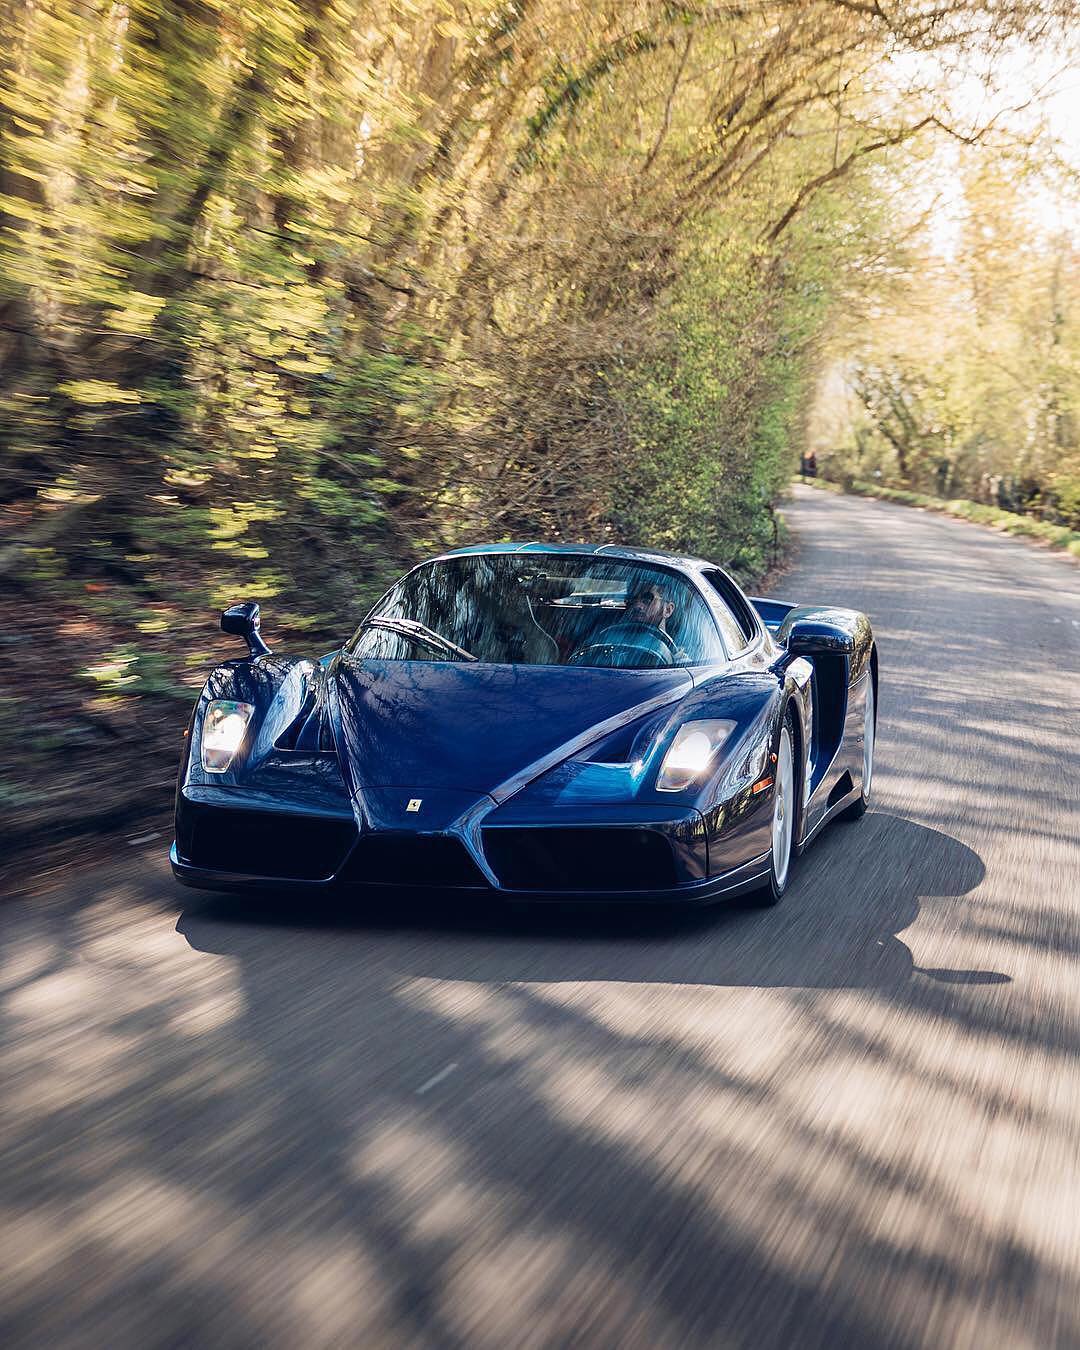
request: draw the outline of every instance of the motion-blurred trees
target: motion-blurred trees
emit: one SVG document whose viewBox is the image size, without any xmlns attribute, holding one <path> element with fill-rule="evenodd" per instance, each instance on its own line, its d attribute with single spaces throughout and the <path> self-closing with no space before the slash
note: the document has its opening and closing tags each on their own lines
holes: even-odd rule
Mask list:
<svg viewBox="0 0 1080 1350">
<path fill-rule="evenodd" d="M 586 5 L 569 0 L 371 0 L 0 0 L 0 578 L 20 604 L 45 595 L 83 638 L 65 649 L 66 672 L 96 690 L 90 718 L 108 718 L 126 695 L 168 689 L 209 656 L 167 632 L 235 596 L 274 597 L 272 628 L 338 637 L 386 578 L 421 552 L 475 536 L 624 537 L 707 553 L 750 577 L 764 566 L 772 503 L 788 477 L 828 319 L 874 279 L 891 230 L 875 165 L 942 124 L 917 63 L 931 50 L 989 53 L 1070 17 L 1074 1 L 926 0 L 886 7 L 843 0 L 756 0 L 740 6 L 641 0 Z"/>
<path fill-rule="evenodd" d="M 783 478 L 793 386 L 805 374 L 806 320 L 820 298 L 803 276 L 858 264 L 858 207 L 837 192 L 869 156 L 933 120 L 927 107 L 875 104 L 874 66 L 898 47 L 996 40 L 1046 16 L 1043 6 L 908 5 L 890 17 L 872 5 L 762 3 L 736 9 L 642 1 L 600 6 L 514 0 L 479 11 L 449 0 L 421 5 L 282 0 L 235 9 L 211 0 L 51 3 L 5 0 L 2 85 L 3 491 L 11 540 L 0 556 L 5 574 L 107 575 L 161 597 L 172 589 L 177 558 L 263 595 L 315 586 L 334 612 L 351 601 L 353 579 L 464 533 L 658 531 L 667 542 L 761 562 L 744 536 Z M 627 510 L 640 485 L 652 498 L 644 513 Z"/>
</svg>

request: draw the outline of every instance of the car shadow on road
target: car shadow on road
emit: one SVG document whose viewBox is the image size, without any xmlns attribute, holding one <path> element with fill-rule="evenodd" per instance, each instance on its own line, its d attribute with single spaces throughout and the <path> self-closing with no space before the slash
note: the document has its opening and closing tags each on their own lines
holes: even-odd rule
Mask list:
<svg viewBox="0 0 1080 1350">
<path fill-rule="evenodd" d="M 832 827 L 805 855 L 781 907 L 765 910 L 745 901 L 703 908 L 486 903 L 445 894 L 400 892 L 356 895 L 313 902 L 272 895 L 200 897 L 184 909 L 177 927 L 195 948 L 242 957 L 254 928 L 330 932 L 397 968 L 402 976 L 501 984 L 605 981 L 773 987 L 899 989 L 917 973 L 948 985 L 1004 983 L 1010 978 L 1001 972 L 918 967 L 899 935 L 914 922 L 924 901 L 965 895 L 981 883 L 986 870 L 976 852 L 948 835 L 892 814 L 871 812 L 858 827 Z"/>
</svg>

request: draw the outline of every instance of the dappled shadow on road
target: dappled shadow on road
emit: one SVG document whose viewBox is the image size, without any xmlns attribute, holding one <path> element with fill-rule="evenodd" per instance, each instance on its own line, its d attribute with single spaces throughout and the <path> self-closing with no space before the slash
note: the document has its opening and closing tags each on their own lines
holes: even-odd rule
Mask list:
<svg viewBox="0 0 1080 1350">
<path fill-rule="evenodd" d="M 252 1061 L 243 1092 L 245 1144 L 220 1143 L 221 1197 L 256 1229 L 286 1232 L 364 1261 L 367 1318 L 389 1341 L 468 1345 L 596 1343 L 651 1345 L 920 1345 L 911 1318 L 944 1328 L 984 1286 L 1010 1271 L 1013 1308 L 1029 1300 L 1039 1273 L 1022 1248 L 989 1232 L 976 1234 L 978 1278 L 940 1250 L 932 1255 L 876 1231 L 870 1215 L 892 1195 L 934 1224 L 947 1204 L 919 1172 L 797 1103 L 798 1084 L 859 1082 L 884 1053 L 868 1027 L 831 1028 L 825 1011 L 763 1002 L 762 985 L 801 993 L 857 988 L 900 999 L 918 971 L 898 934 L 913 921 L 925 896 L 965 894 L 984 876 L 978 856 L 949 837 L 890 815 L 870 815 L 857 830 L 832 831 L 809 856 L 784 908 L 695 912 L 463 909 L 428 896 L 309 911 L 303 904 L 206 898 L 187 905 L 178 926 L 193 948 L 228 958 L 238 976 L 242 1013 L 206 1043 L 227 1069 L 241 1044 Z M 739 987 L 740 1002 L 710 1006 L 706 987 Z M 922 973 L 962 981 L 1005 979 L 994 972 Z M 870 1291 L 888 1288 L 895 1306 L 884 1315 Z M 753 1336 L 746 1335 L 745 1296 L 754 1299 Z M 792 1040 L 792 1016 L 806 1028 Z"/>
<path fill-rule="evenodd" d="M 195 947 L 239 955 L 245 947 L 244 929 L 252 924 L 339 932 L 342 942 L 362 939 L 405 976 L 498 983 L 603 981 L 820 988 L 869 987 L 896 989 L 907 983 L 916 969 L 908 947 L 896 936 L 916 920 L 921 896 L 961 896 L 980 884 L 985 870 L 975 852 L 941 832 L 883 813 L 871 813 L 857 829 L 837 827 L 810 850 L 781 909 L 764 911 L 745 901 L 703 909 L 614 906 L 485 903 L 451 894 L 363 893 L 321 902 L 268 896 L 202 898 L 186 908 L 178 927 Z M 921 974 L 952 983 L 993 983 L 1008 979 L 999 972 L 924 970 Z"/>
<path fill-rule="evenodd" d="M 35 1258 L 22 1262 L 7 1343 L 149 1345 L 161 1343 L 441 1345 L 886 1346 L 954 1343 L 973 1307 L 1014 1324 L 1021 1316 L 1043 1344 L 1063 1326 L 1056 1277 L 1006 1225 L 976 1215 L 964 1170 L 942 1176 L 902 1124 L 914 1103 L 971 1132 L 983 1109 L 980 1082 L 936 1030 L 930 1062 L 909 1032 L 931 1027 L 920 1001 L 935 988 L 946 1011 L 1006 1020 L 983 1004 L 1009 986 L 938 984 L 917 971 L 900 935 L 922 906 L 977 886 L 983 867 L 970 849 L 897 817 L 872 813 L 858 827 L 833 829 L 807 854 L 787 901 L 777 911 L 440 913 L 433 905 L 331 913 L 193 897 L 168 942 L 156 903 L 133 915 L 120 940 L 100 919 L 101 899 L 71 913 L 68 955 L 45 950 L 17 971 L 4 1009 L 9 1043 L 21 1049 L 7 1093 L 13 1166 L 2 1187 L 13 1241 Z M 1028 1104 L 1000 1094 L 994 1117 L 1039 1119 Z M 902 1205 L 904 1229 L 892 1231 L 880 1216 Z M 66 1092 L 40 1100 L 44 1070 Z"/>
</svg>

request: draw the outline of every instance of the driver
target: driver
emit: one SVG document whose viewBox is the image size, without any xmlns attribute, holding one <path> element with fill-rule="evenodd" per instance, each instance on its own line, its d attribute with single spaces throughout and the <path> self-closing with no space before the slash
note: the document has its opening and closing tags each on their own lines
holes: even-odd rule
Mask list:
<svg viewBox="0 0 1080 1350">
<path fill-rule="evenodd" d="M 661 581 L 649 580 L 637 582 L 627 596 L 624 614 L 625 618 L 656 627 L 670 639 L 672 635 L 667 631 L 667 621 L 675 611 L 675 604 L 668 586 Z"/>
<path fill-rule="evenodd" d="M 592 664 L 646 668 L 684 663 L 686 656 L 666 626 L 677 610 L 675 587 L 664 578 L 640 577 L 629 579 L 622 614 L 598 630 L 569 659 L 569 664 Z"/>
</svg>

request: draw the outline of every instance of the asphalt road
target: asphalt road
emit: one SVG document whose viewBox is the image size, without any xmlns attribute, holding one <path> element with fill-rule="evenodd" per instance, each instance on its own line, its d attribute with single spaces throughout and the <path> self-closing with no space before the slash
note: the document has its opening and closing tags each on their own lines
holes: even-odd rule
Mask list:
<svg viewBox="0 0 1080 1350">
<path fill-rule="evenodd" d="M 860 824 L 833 826 L 803 859 L 780 909 L 666 916 L 462 915 L 410 908 L 356 916 L 237 906 L 173 889 L 158 840 L 143 850 L 119 840 L 113 864 L 0 906 L 0 1345 L 14 1347 L 569 1347 L 1080 1347 L 1080 772 L 1080 571 L 1071 562 L 974 526 L 893 506 L 799 490 L 789 514 L 801 551 L 779 594 L 865 608 L 879 632 L 882 680 L 875 809 Z"/>
</svg>

